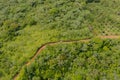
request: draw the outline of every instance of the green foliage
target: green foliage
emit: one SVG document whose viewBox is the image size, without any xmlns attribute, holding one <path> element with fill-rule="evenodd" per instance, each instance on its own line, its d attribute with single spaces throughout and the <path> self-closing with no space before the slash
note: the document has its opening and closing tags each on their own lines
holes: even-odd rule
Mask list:
<svg viewBox="0 0 120 80">
<path fill-rule="evenodd" d="M 90 43 L 89 45 L 93 47 L 94 50 L 98 51 L 103 45 L 103 41 L 99 38 L 93 38 Z"/>
<path fill-rule="evenodd" d="M 84 0 L 49 0 L 1 0 L 0 3 L 0 80 L 11 80 L 15 74 L 19 72 L 21 68 L 26 62 L 30 60 L 33 55 L 34 55 L 38 47 L 45 43 L 63 40 L 75 40 L 91 38 L 95 36 L 104 35 L 119 35 L 120 33 L 120 26 L 119 22 L 120 22 L 119 14 L 120 4 L 120 0 Z M 105 42 L 98 39 L 93 40 L 88 44 L 79 44 L 78 48 L 76 48 L 76 51 L 73 47 L 71 53 L 74 53 L 75 56 L 80 51 L 84 53 L 87 51 L 89 52 L 83 56 L 85 58 L 89 56 L 94 55 L 89 50 L 94 50 L 99 52 L 103 50 L 105 51 L 109 51 L 112 49 L 115 53 L 119 51 L 115 50 L 120 48 L 119 46 L 112 48 L 109 46 L 117 44 L 115 42 L 111 43 L 111 41 L 105 41 Z M 60 60 L 64 60 L 63 61 L 60 66 L 65 67 L 67 64 L 63 62 L 66 57 L 64 57 L 65 54 L 61 55 L 59 55 L 58 60 L 60 65 Z M 54 73 L 55 79 L 62 79 L 59 77 L 64 75 L 59 72 L 59 71 L 55 73 L 50 71 L 52 70 L 48 70 L 47 72 L 51 72 L 53 76 Z M 36 75 L 29 79 L 40 79 L 42 80 L 44 78 L 39 77 L 39 74 L 43 75 L 44 74 L 39 73 L 39 69 L 35 71 Z M 53 61 L 55 60 L 50 60 L 49 64 L 55 64 L 58 63 Z M 43 77 L 45 78 L 52 75 L 50 75 L 43 71 L 43 73 L 47 76 Z M 63 68 L 61 71 L 66 71 L 68 70 Z M 71 60 L 75 57 L 71 57 L 70 60 Z M 66 49 L 66 53 L 69 52 Z M 50 67 L 54 68 L 54 65 Z M 50 79 L 52 78 L 54 77 L 50 77 Z M 91 77 L 87 77 L 90 78 L 91 80 Z"/>
<path fill-rule="evenodd" d="M 100 0 L 86 0 L 86 3 L 98 2 L 100 2 Z"/>
<path fill-rule="evenodd" d="M 120 64 L 118 63 L 119 61 L 119 56 L 120 58 L 119 51 L 120 51 L 119 49 L 115 49 L 118 51 L 114 52 L 113 48 L 120 46 L 119 39 L 118 41 L 116 40 L 109 40 L 111 42 L 108 42 L 108 40 L 104 40 L 95 39 L 90 42 L 84 43 L 83 42 L 67 44 L 66 43 L 62 44 L 51 45 L 47 46 L 35 60 L 34 62 L 27 67 L 27 71 L 23 73 L 29 75 L 25 78 L 31 80 L 35 78 L 35 79 L 39 78 L 37 79 L 47 80 L 45 79 L 54 80 L 91 80 L 91 79 L 96 80 L 106 79 L 113 80 L 116 76 L 116 80 L 120 78 L 119 71 L 120 73 L 120 69 L 118 68 Z M 94 49 L 94 45 L 98 45 L 99 44 L 102 46 L 95 48 Z M 24 75 L 17 79 L 19 80 L 23 80 Z M 113 44 L 110 46 L 108 45 L 112 43 L 116 44 L 114 46 Z M 117 41 L 117 44 L 113 42 L 116 41 Z M 94 42 L 92 45 L 91 42 Z M 108 47 L 112 49 L 108 49 L 108 48 Z M 103 44 L 106 43 L 108 44 Z M 100 41 L 97 41 L 98 40 Z"/>
</svg>

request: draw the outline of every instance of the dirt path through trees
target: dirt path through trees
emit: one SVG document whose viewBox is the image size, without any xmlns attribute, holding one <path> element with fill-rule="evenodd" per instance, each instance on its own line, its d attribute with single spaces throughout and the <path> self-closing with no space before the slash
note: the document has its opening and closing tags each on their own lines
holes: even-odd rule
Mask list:
<svg viewBox="0 0 120 80">
<path fill-rule="evenodd" d="M 24 65 L 24 66 L 28 66 L 32 63 L 31 62 L 35 61 L 34 60 L 38 55 L 38 53 L 39 55 L 41 51 L 46 48 L 46 46 L 50 45 L 54 45 L 60 43 L 67 43 L 80 42 L 87 42 L 91 40 L 92 39 L 84 39 L 82 40 L 71 40 L 61 41 L 53 42 L 49 42 L 44 44 L 40 47 L 38 49 L 32 58 L 25 64 Z M 98 36 L 98 38 L 105 39 L 116 39 L 120 38 L 120 36 L 115 36 L 117 35 L 111 36 L 112 35 L 108 36 Z M 13 78 L 13 80 L 17 80 L 17 78 L 20 73 L 20 72 L 16 74 Z M 21 72 L 22 67 L 20 70 Z"/>
</svg>

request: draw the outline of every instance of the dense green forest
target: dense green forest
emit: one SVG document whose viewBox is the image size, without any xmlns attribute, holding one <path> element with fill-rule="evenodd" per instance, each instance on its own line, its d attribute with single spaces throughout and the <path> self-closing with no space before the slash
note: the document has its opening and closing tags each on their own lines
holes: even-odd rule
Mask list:
<svg viewBox="0 0 120 80">
<path fill-rule="evenodd" d="M 12 80 L 15 75 L 21 71 L 22 66 L 32 58 L 39 47 L 45 43 L 50 42 L 66 40 L 73 40 L 88 39 L 100 36 L 112 35 L 112 36 L 116 35 L 120 35 L 120 0 L 0 0 L 0 80 Z M 69 79 L 71 77 L 76 80 L 74 74 L 76 70 L 80 76 L 77 76 L 82 79 L 88 78 L 100 79 L 104 77 L 104 78 L 108 79 L 113 78 L 115 74 L 117 76 L 114 78 L 119 78 L 119 66 L 118 68 L 119 59 L 116 57 L 119 57 L 119 38 L 117 44 L 116 41 L 118 40 L 108 42 L 109 45 L 103 49 L 101 48 L 105 45 L 99 43 L 102 47 L 90 47 L 90 45 L 88 44 L 94 45 L 94 43 L 85 44 L 79 43 L 77 44 L 83 45 L 89 48 L 85 48 L 85 51 L 80 52 L 79 50 L 72 50 L 70 50 L 74 52 L 69 52 L 69 49 L 74 46 L 74 48 L 72 49 L 80 49 L 82 48 L 78 45 L 74 44 L 71 45 L 67 44 L 68 45 L 63 44 L 63 48 L 66 46 L 69 54 L 74 54 L 74 56 L 68 57 L 65 62 L 64 60 L 63 59 L 63 63 L 65 63 L 65 66 L 61 66 L 66 70 L 64 71 L 57 69 L 58 70 L 58 74 L 57 73 L 55 78 L 55 74 L 54 70 L 50 69 L 51 72 L 51 70 L 54 72 L 49 75 L 45 73 L 48 73 L 47 69 L 50 65 L 47 64 L 48 62 L 44 63 L 46 64 L 41 64 L 41 60 L 43 60 L 47 57 L 51 57 L 50 60 L 52 60 L 51 58 L 55 59 L 60 56 L 63 55 L 59 53 L 63 53 L 64 56 L 65 55 L 66 51 L 59 51 L 60 47 L 62 47 L 62 45 L 61 44 L 56 46 L 56 49 L 54 46 L 50 48 L 48 48 L 47 52 L 42 51 L 41 55 L 34 61 L 40 61 L 32 64 L 30 64 L 30 66 L 24 68 L 22 73 L 21 74 L 19 79 L 22 80 L 27 80 L 52 79 Z M 101 56 L 99 56 L 102 62 L 101 64 L 97 63 L 98 58 L 95 57 L 95 61 L 94 59 L 89 62 L 89 61 L 85 64 L 85 60 L 87 61 L 85 57 L 88 52 L 88 60 L 95 53 L 99 54 Z M 80 58 L 83 59 L 84 66 L 82 64 L 82 66 L 78 68 L 77 63 L 72 60 L 76 60 L 81 62 Z M 91 70 L 95 71 L 93 69 L 97 72 L 95 76 L 92 72 L 90 76 L 88 76 Z M 106 59 L 109 59 L 114 62 L 111 62 L 111 67 L 107 66 L 109 65 L 109 60 L 107 63 Z M 68 67 L 66 65 L 70 66 L 71 65 L 71 69 L 69 73 L 68 71 Z M 40 67 L 46 65 L 44 69 L 39 69 Z M 93 61 L 93 63 L 91 66 L 95 67 L 90 69 L 90 65 Z M 80 70 L 84 71 L 85 70 L 85 73 L 79 73 Z M 95 65 L 99 65 L 100 66 L 96 67 L 93 66 Z M 66 61 L 71 59 L 70 62 L 66 62 Z M 40 74 L 41 70 L 44 72 Z M 58 48 L 58 52 L 53 52 L 55 51 L 53 50 L 57 51 Z M 75 69 L 74 70 L 74 65 L 76 65 Z M 38 66 L 38 63 L 42 65 Z M 104 70 L 103 66 L 106 66 Z M 28 71 L 28 67 L 30 70 L 32 71 Z M 53 63 L 57 66 L 58 64 Z M 52 53 L 48 55 L 47 53 Z M 59 72 L 60 71 L 64 72 L 63 73 Z M 103 41 L 101 42 L 105 42 L 107 41 Z M 95 49 L 91 49 L 93 48 L 97 48 Z M 69 63 L 73 61 L 71 64 Z M 38 74 L 37 72 L 33 71 L 38 71 Z M 118 72 L 114 72 L 114 71 L 118 71 Z M 103 51 L 106 50 L 107 48 L 107 51 Z M 55 68 L 57 67 L 52 66 Z M 37 67 L 34 66 L 37 65 Z M 94 75 L 94 77 L 91 76 Z M 110 73 L 112 74 L 107 74 Z M 64 76 L 62 75 L 65 74 Z"/>
<path fill-rule="evenodd" d="M 75 43 L 65 44 L 60 43 L 56 45 L 52 46 L 47 46 L 39 55 L 35 60 L 33 63 L 28 66 L 25 66 L 23 70 L 22 70 L 18 80 L 119 80 L 120 78 L 120 67 L 119 69 L 120 63 L 120 48 L 120 39 L 118 40 L 112 40 L 108 39 L 106 40 L 102 40 L 98 38 L 94 38 L 96 39 L 93 39 L 89 42 L 83 42 L 85 43 L 79 42 Z"/>
</svg>

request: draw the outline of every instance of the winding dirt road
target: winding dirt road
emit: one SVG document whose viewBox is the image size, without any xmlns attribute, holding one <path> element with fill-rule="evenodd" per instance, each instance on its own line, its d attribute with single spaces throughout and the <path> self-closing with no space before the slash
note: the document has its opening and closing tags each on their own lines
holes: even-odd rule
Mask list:
<svg viewBox="0 0 120 80">
<path fill-rule="evenodd" d="M 16 74 L 13 78 L 13 80 L 17 80 L 18 77 L 21 71 L 24 66 L 28 66 L 32 63 L 31 62 L 35 61 L 34 60 L 38 55 L 38 53 L 39 55 L 41 51 L 46 48 L 46 46 L 50 45 L 54 45 L 60 43 L 67 43 L 80 42 L 87 42 L 91 40 L 92 39 L 85 39 L 81 40 L 69 40 L 63 41 L 65 40 L 61 41 L 53 42 L 49 42 L 44 44 L 40 47 L 38 49 L 34 55 L 31 59 L 32 60 L 30 60 L 21 68 L 19 73 Z M 119 36 L 113 35 L 115 36 L 98 36 L 98 38 L 105 39 L 116 39 L 120 38 L 120 36 Z"/>
</svg>

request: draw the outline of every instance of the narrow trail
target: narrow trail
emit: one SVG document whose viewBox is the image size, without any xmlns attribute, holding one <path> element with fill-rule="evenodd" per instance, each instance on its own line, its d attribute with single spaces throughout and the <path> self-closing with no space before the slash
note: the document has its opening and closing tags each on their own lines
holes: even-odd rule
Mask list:
<svg viewBox="0 0 120 80">
<path fill-rule="evenodd" d="M 38 49 L 34 55 L 31 59 L 32 60 L 30 60 L 27 62 L 25 62 L 27 63 L 22 66 L 29 66 L 35 59 L 38 55 L 39 53 L 40 55 L 40 52 L 46 48 L 46 46 L 50 45 L 54 45 L 60 43 L 67 43 L 80 42 L 88 42 L 92 39 L 83 39 L 81 40 L 66 40 L 53 42 L 49 42 L 44 44 L 40 47 Z M 108 36 L 98 36 L 98 38 L 105 39 L 116 39 L 120 38 L 120 36 L 112 35 Z M 17 78 L 20 73 L 20 72 L 16 74 L 13 78 L 13 80 L 17 80 Z M 21 71 L 23 67 L 19 70 Z"/>
</svg>

